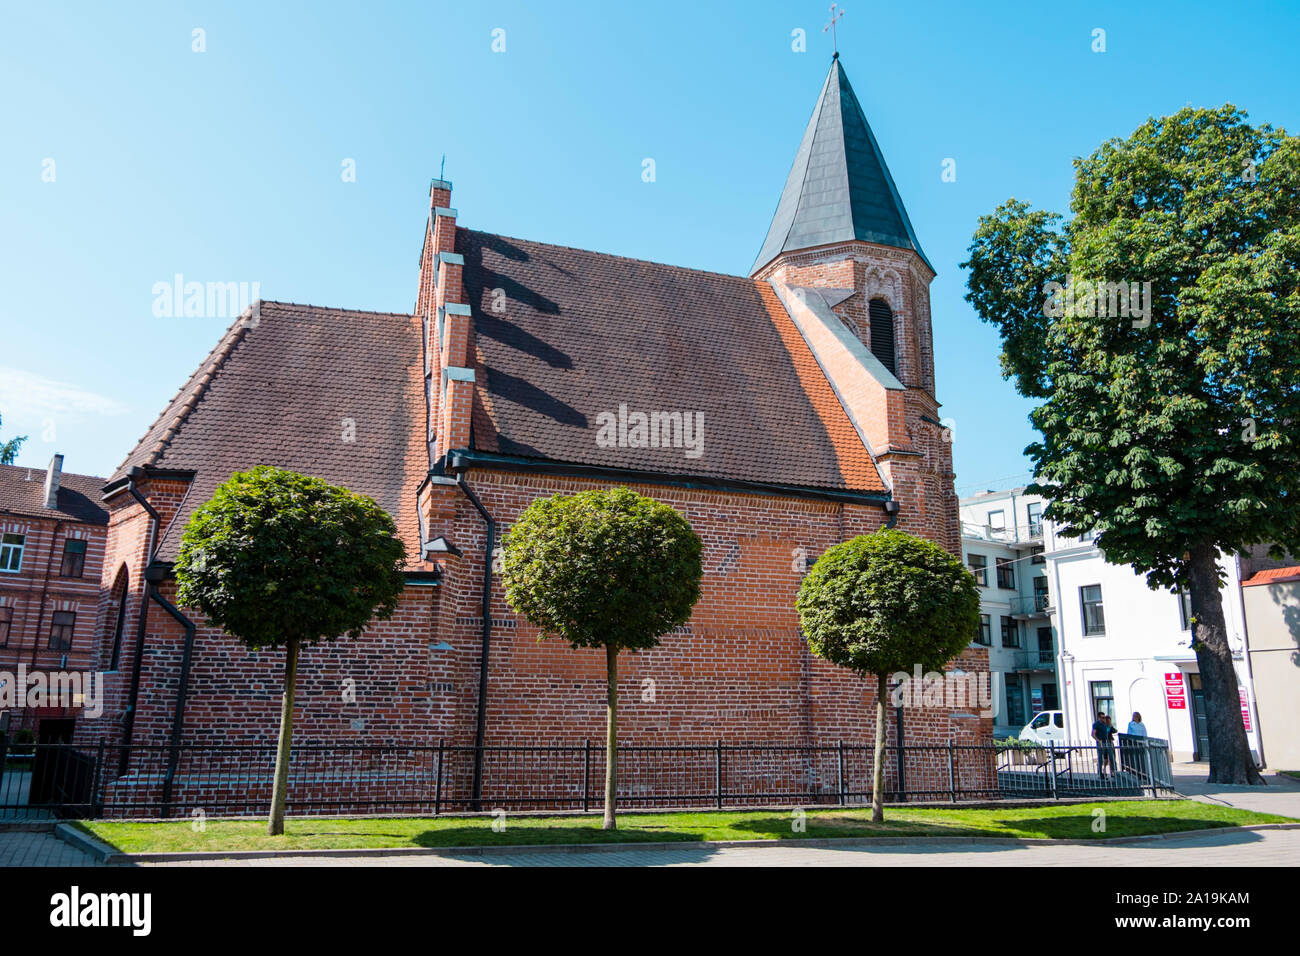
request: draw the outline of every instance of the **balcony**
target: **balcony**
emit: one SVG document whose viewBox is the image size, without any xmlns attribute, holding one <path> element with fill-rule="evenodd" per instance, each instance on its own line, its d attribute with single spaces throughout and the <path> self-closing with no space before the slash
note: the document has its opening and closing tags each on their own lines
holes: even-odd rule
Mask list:
<svg viewBox="0 0 1300 956">
<path fill-rule="evenodd" d="M 1043 541 L 1043 525 L 1041 520 L 1010 527 L 1000 527 L 962 522 L 962 536 L 992 543 L 997 543 L 1017 548 L 1040 546 Z"/>
<path fill-rule="evenodd" d="M 1013 618 L 1024 619 L 1047 615 L 1051 609 L 1050 595 L 1046 592 L 1036 592 L 1032 597 L 1018 596 L 1009 599 L 1010 614 Z"/>
<path fill-rule="evenodd" d="M 1055 672 L 1055 650 L 1051 648 L 1037 648 L 1039 649 L 1021 650 L 1016 652 L 1013 662 L 1014 669 L 1019 672 Z"/>
</svg>

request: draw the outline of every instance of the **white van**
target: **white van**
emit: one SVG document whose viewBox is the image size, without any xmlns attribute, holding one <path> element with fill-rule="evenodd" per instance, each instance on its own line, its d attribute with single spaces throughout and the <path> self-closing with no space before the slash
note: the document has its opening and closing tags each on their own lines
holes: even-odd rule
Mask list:
<svg viewBox="0 0 1300 956">
<path fill-rule="evenodd" d="M 1018 736 L 1022 740 L 1028 740 L 1043 744 L 1053 743 L 1064 744 L 1066 739 L 1064 724 L 1063 711 L 1057 710 L 1039 712 L 1028 725 L 1024 727 Z"/>
</svg>

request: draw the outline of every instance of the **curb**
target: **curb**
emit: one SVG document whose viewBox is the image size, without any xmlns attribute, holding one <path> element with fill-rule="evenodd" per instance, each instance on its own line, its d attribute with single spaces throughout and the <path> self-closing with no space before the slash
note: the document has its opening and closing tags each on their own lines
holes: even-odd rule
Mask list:
<svg viewBox="0 0 1300 956">
<path fill-rule="evenodd" d="M 819 848 L 886 846 L 933 846 L 937 844 L 1010 848 L 1024 846 L 1095 846 L 1122 845 L 1157 840 L 1170 840 L 1221 833 L 1300 829 L 1300 823 L 1199 828 L 1170 833 L 1090 839 L 1013 838 L 1009 837 L 863 837 L 710 841 L 626 842 L 595 844 L 529 844 L 502 846 L 420 847 L 280 850 L 204 851 L 138 853 L 124 853 L 69 824 L 59 824 L 54 831 L 57 836 L 105 864 L 126 865 L 142 863 L 220 861 L 224 860 L 342 858 L 362 860 L 369 858 L 434 856 L 438 857 L 479 856 L 548 853 L 593 853 L 641 850 L 717 849 L 739 847 L 774 847 Z"/>
</svg>

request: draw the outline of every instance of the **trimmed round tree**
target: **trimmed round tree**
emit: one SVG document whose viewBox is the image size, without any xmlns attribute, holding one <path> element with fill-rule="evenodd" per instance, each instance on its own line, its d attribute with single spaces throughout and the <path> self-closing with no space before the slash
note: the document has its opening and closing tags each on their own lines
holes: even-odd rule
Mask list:
<svg viewBox="0 0 1300 956">
<path fill-rule="evenodd" d="M 540 638 L 559 637 L 575 648 L 605 648 L 607 671 L 607 732 L 604 829 L 616 828 L 617 654 L 622 648 L 634 651 L 657 646 L 662 635 L 687 622 L 700 595 L 702 544 L 686 519 L 669 506 L 621 487 L 534 500 L 505 537 L 502 575 L 508 604 L 543 632 Z"/>
<path fill-rule="evenodd" d="M 933 542 L 889 528 L 832 546 L 817 560 L 802 583 L 796 602 L 802 629 L 813 654 L 866 677 L 873 674 L 877 679 L 872 822 L 883 822 L 883 759 L 886 735 L 886 700 L 888 675 L 901 671 L 911 672 L 917 664 L 924 671 L 938 671 L 965 649 L 978 635 L 980 604 L 974 579 L 957 558 Z"/>
<path fill-rule="evenodd" d="M 268 834 L 279 835 L 283 826 L 299 647 L 343 635 L 356 638 L 370 621 L 391 618 L 404 585 L 405 551 L 391 516 L 368 497 L 316 478 L 268 466 L 258 466 L 247 472 L 233 474 L 191 518 L 183 534 L 175 570 L 180 604 L 200 609 L 210 622 L 252 650 L 285 647 L 286 655 L 281 717 Z"/>
</svg>

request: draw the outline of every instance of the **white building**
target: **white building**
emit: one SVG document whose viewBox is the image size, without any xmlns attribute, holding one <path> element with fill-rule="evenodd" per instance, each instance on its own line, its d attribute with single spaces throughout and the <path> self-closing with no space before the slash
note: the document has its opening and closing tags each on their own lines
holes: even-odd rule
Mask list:
<svg viewBox="0 0 1300 956">
<path fill-rule="evenodd" d="M 963 559 L 981 586 L 981 634 L 978 642 L 989 649 L 995 737 L 1014 736 L 1040 711 L 1061 709 L 1059 685 L 1056 675 L 1056 642 L 1048 615 L 1049 595 L 1047 569 L 1043 553 L 1043 500 L 1018 488 L 1005 491 L 989 491 L 960 500 L 963 541 Z"/>
<path fill-rule="evenodd" d="M 964 558 L 979 580 L 980 557 L 987 559 L 986 586 L 981 588 L 982 610 L 991 625 L 987 636 L 995 695 L 995 734 L 1016 733 L 1038 710 L 1063 710 L 1067 740 L 1087 743 L 1097 712 L 1106 711 L 1122 732 L 1134 711 L 1141 712 L 1148 735 L 1169 740 L 1175 760 L 1204 759 L 1206 747 L 1204 699 L 1190 632 L 1187 598 L 1168 590 L 1152 590 L 1130 566 L 1110 564 L 1092 540 L 1064 537 L 1042 515 L 1047 503 L 1018 489 L 975 495 L 961 500 Z M 1222 558 L 1225 580 L 1222 595 L 1230 647 L 1234 657 L 1250 747 L 1259 756 L 1258 732 L 1251 673 L 1246 658 L 1246 628 L 1237 558 Z M 1051 665 L 1040 659 L 1050 649 Z M 1005 640 L 1009 617 L 1013 633 Z"/>
</svg>

